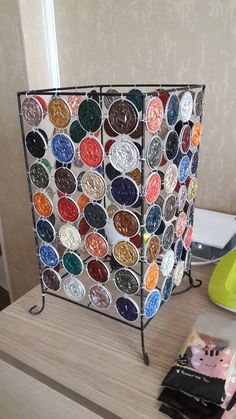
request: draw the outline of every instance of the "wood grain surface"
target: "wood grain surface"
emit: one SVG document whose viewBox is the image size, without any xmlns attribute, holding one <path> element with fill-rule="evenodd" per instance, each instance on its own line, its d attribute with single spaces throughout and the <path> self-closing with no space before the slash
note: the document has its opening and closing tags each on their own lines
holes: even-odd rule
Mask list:
<svg viewBox="0 0 236 419">
<path fill-rule="evenodd" d="M 142 359 L 139 332 L 122 324 L 51 296 L 46 296 L 46 308 L 39 316 L 31 316 L 27 310 L 36 302 L 40 303 L 40 291 L 37 287 L 0 313 L 0 344 L 1 358 L 47 386 L 59 392 L 94 413 L 106 418 L 164 418 L 158 411 L 157 397 L 160 391 L 162 380 L 169 369 L 192 325 L 200 313 L 207 311 L 233 319 L 234 315 L 213 305 L 207 298 L 207 285 L 212 267 L 194 269 L 194 276 L 203 279 L 203 287 L 191 290 L 186 294 L 174 297 L 161 309 L 145 331 L 146 346 L 151 360 L 150 366 L 146 366 Z"/>
</svg>

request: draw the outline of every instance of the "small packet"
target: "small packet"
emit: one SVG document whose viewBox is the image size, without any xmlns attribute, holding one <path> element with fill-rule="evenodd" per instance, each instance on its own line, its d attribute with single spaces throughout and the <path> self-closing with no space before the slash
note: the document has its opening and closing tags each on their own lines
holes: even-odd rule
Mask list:
<svg viewBox="0 0 236 419">
<path fill-rule="evenodd" d="M 213 316 L 209 314 L 205 314 L 199 316 L 174 365 L 170 370 L 161 385 L 189 393 L 201 399 L 218 404 L 222 403 L 225 397 L 225 389 L 231 376 L 234 364 L 236 343 L 235 336 L 236 322 L 230 322 L 225 319 L 218 316 Z"/>
<path fill-rule="evenodd" d="M 173 390 L 165 387 L 159 396 L 158 400 L 175 410 L 184 417 L 191 419 L 197 419 L 201 418 L 208 419 L 221 419 L 223 416 L 225 410 L 215 404 L 207 402 L 197 397 L 187 393 L 181 391 Z"/>
<path fill-rule="evenodd" d="M 226 391 L 226 396 L 223 404 L 222 405 L 223 408 L 226 409 L 222 419 L 231 419 L 236 418 L 236 368 L 234 368 L 234 371 L 227 386 Z"/>
</svg>

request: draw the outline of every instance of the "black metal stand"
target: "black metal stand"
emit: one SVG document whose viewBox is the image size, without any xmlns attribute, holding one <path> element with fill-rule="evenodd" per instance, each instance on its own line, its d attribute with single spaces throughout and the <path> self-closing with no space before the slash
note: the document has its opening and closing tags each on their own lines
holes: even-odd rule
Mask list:
<svg viewBox="0 0 236 419">
<path fill-rule="evenodd" d="M 141 280 L 139 298 L 140 296 L 140 326 L 111 315 L 96 309 L 90 303 L 86 305 L 78 302 L 72 301 L 45 288 L 41 276 L 41 263 L 39 263 L 41 290 L 42 301 L 39 309 L 36 304 L 29 309 L 30 315 L 38 315 L 44 310 L 46 302 L 46 294 L 48 294 L 89 310 L 119 322 L 140 331 L 141 335 L 141 346 L 144 363 L 149 366 L 149 357 L 145 347 L 145 340 L 144 331 L 152 319 L 144 320 L 144 301 L 145 297 L 144 280 L 144 268 L 145 242 L 144 238 L 145 230 L 144 226 L 145 214 L 145 169 L 144 171 L 145 157 L 144 153 L 145 145 L 145 98 L 147 94 L 157 95 L 157 91 L 165 87 L 165 91 L 172 92 L 179 90 L 186 90 L 202 87 L 198 85 L 165 85 L 146 84 L 142 85 L 137 85 L 134 87 L 153 87 L 154 93 L 143 93 L 142 98 L 142 113 L 143 129 L 141 145 L 143 152 L 141 159 L 141 190 L 140 194 L 141 200 L 141 227 L 140 231 L 141 235 L 140 272 L 139 276 Z M 101 105 L 102 96 L 113 96 L 114 93 L 103 92 L 103 88 L 108 88 L 112 86 L 108 85 L 97 85 L 95 86 L 84 86 L 71 88 L 67 87 L 58 89 L 48 89 L 36 90 L 29 92 L 18 92 L 18 103 L 22 136 L 24 151 L 25 163 L 28 176 L 28 185 L 31 202 L 33 201 L 32 196 L 31 182 L 29 176 L 29 166 L 27 153 L 25 143 L 25 137 L 24 124 L 21 112 L 21 96 L 30 95 L 35 95 L 39 94 L 51 96 L 55 95 L 83 95 L 92 96 L 86 89 L 95 88 L 99 88 L 97 95 Z M 199 287 L 202 282 L 198 279 L 193 279 L 191 274 L 191 270 L 185 273 L 189 281 L 188 287 L 178 292 L 174 292 L 173 295 L 179 295 L 193 288 Z M 36 223 L 34 210 L 32 204 L 31 206 L 34 229 L 35 229 Z M 113 85 L 113 87 L 127 87 L 131 88 L 134 86 L 126 85 Z M 126 97 L 128 93 L 117 93 L 116 96 Z M 37 249 L 40 247 L 36 233 L 35 238 Z M 101 127 L 101 142 L 103 145 L 103 127 Z M 83 262 L 85 263 L 91 257 L 87 257 Z M 84 92 L 78 91 L 85 88 Z M 108 257 L 105 262 L 110 262 Z M 68 275 L 66 273 L 62 278 Z M 106 206 L 105 197 L 104 204 Z M 103 167 L 104 170 L 104 162 Z"/>
</svg>

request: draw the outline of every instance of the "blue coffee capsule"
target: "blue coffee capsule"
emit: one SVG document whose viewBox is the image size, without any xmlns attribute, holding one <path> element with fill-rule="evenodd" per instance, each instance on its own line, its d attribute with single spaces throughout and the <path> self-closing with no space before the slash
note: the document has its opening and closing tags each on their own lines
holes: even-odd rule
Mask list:
<svg viewBox="0 0 236 419">
<path fill-rule="evenodd" d="M 173 287 L 173 283 L 174 284 L 172 276 L 168 276 L 165 280 L 162 287 L 161 291 L 162 299 L 166 302 L 168 301 L 171 295 Z"/>
<path fill-rule="evenodd" d="M 162 214 L 161 213 L 161 209 L 158 205 L 154 204 L 150 206 L 146 214 L 146 218 L 145 222 L 146 226 L 146 231 L 150 234 L 154 233 L 159 227 L 161 223 L 161 218 Z"/>
<path fill-rule="evenodd" d="M 181 160 L 183 156 L 183 154 L 180 149 L 177 154 L 177 155 L 173 161 L 174 164 L 178 167 Z"/>
<path fill-rule="evenodd" d="M 118 204 L 122 205 L 131 206 L 135 204 L 138 198 L 139 194 L 139 192 L 136 184 L 131 178 L 124 176 L 119 176 L 114 179 L 111 184 L 111 194 L 113 198 Z"/>
<path fill-rule="evenodd" d="M 199 152 L 196 150 L 192 155 L 190 165 L 190 171 L 192 176 L 197 174 L 199 159 Z"/>
<path fill-rule="evenodd" d="M 180 238 L 178 238 L 175 243 L 174 247 L 174 251 L 175 257 L 176 262 L 179 262 L 180 261 L 182 257 L 183 247 L 183 240 Z"/>
<path fill-rule="evenodd" d="M 179 179 L 180 183 L 184 183 L 186 180 L 189 174 L 189 169 L 190 161 L 188 156 L 186 154 L 181 160 L 179 166 Z"/>
<path fill-rule="evenodd" d="M 148 319 L 156 315 L 160 307 L 161 303 L 161 294 L 159 290 L 153 290 L 153 291 L 149 293 L 146 299 L 144 306 L 144 313 L 145 315 Z"/>
<path fill-rule="evenodd" d="M 111 163 L 108 163 L 106 166 L 105 171 L 107 176 L 109 180 L 113 180 L 114 179 L 122 173 L 120 172 L 113 167 Z"/>
<path fill-rule="evenodd" d="M 105 227 L 107 223 L 108 216 L 104 208 L 98 203 L 94 203 L 90 202 L 85 206 L 84 211 L 84 217 L 87 223 L 93 228 L 99 229 L 99 230 Z"/>
<path fill-rule="evenodd" d="M 36 227 L 36 231 L 40 239 L 44 241 L 49 243 L 53 242 L 56 236 L 56 233 L 54 228 L 51 222 L 45 219 L 39 219 L 37 222 Z"/>
<path fill-rule="evenodd" d="M 173 126 L 175 125 L 178 119 L 179 115 L 179 111 L 180 105 L 178 96 L 175 94 L 171 94 L 167 102 L 165 111 L 166 115 L 166 121 L 168 125 L 172 127 Z"/>
<path fill-rule="evenodd" d="M 59 162 L 64 163 L 66 164 L 71 162 L 74 158 L 75 150 L 74 146 L 69 136 L 65 134 L 61 133 L 60 133 L 53 136 L 51 142 L 51 146 L 52 152 L 54 156 Z"/>
<path fill-rule="evenodd" d="M 124 318 L 125 320 L 130 321 L 135 321 L 138 319 L 139 313 L 139 308 L 135 301 L 129 297 L 118 297 L 116 301 L 116 308 L 120 316 Z"/>
<path fill-rule="evenodd" d="M 59 261 L 59 255 L 57 251 L 52 245 L 48 244 L 44 244 L 39 247 L 39 256 L 42 262 L 46 265 L 53 268 L 58 265 Z"/>
</svg>

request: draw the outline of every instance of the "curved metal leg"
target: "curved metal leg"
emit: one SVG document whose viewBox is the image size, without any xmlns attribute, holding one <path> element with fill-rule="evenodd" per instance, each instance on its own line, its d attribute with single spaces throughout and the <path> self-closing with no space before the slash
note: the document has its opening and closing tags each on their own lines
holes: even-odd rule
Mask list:
<svg viewBox="0 0 236 419">
<path fill-rule="evenodd" d="M 32 306 L 29 310 L 29 313 L 32 315 L 36 315 L 40 314 L 43 310 L 45 306 L 45 294 L 42 294 L 42 305 L 40 309 L 35 310 L 37 307 L 37 305 Z"/>
<path fill-rule="evenodd" d="M 192 288 L 197 288 L 201 286 L 202 285 L 202 281 L 199 279 L 193 279 L 192 275 L 191 274 L 191 269 L 189 272 L 185 272 L 184 276 L 187 276 L 189 280 L 189 286 L 184 289 L 180 291 L 174 292 L 172 294 L 173 296 L 182 294 L 191 289 Z"/>
<path fill-rule="evenodd" d="M 145 350 L 144 336 L 144 332 L 145 331 L 141 330 L 141 340 L 142 350 L 144 362 L 147 365 L 151 364 L 150 363 L 149 356 L 147 352 Z"/>
</svg>

